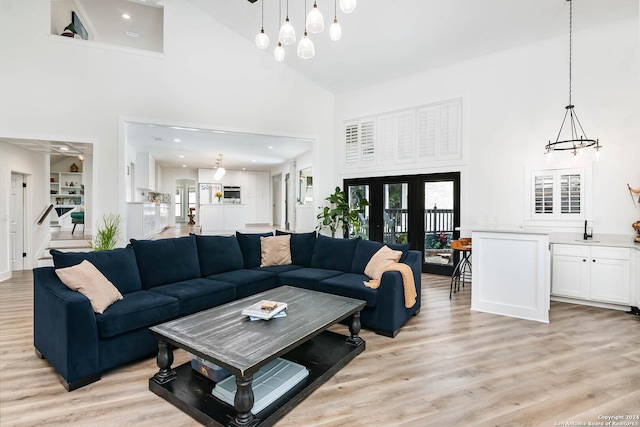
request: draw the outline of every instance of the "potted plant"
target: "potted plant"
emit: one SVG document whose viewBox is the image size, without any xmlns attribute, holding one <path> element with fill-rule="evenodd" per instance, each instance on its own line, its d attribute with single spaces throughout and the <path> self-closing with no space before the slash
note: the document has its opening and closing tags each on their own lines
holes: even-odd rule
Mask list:
<svg viewBox="0 0 640 427">
<path fill-rule="evenodd" d="M 120 223 L 123 222 L 119 214 L 103 214 L 103 226 L 98 228 L 98 230 L 93 240 L 89 242 L 90 247 L 95 251 L 101 251 L 114 249 L 118 239 Z"/>
<path fill-rule="evenodd" d="M 321 213 L 316 216 L 319 221 L 317 228 L 320 231 L 325 228 L 329 228 L 331 232 L 331 236 L 334 237 L 337 230 L 342 229 L 344 237 L 348 237 L 351 228 L 354 232 L 354 235 L 358 235 L 361 225 L 361 216 L 365 211 L 365 207 L 370 204 L 365 198 L 358 201 L 356 206 L 353 207 L 349 206 L 346 193 L 336 186 L 334 193 L 324 199 L 330 204 L 324 207 Z"/>
</svg>

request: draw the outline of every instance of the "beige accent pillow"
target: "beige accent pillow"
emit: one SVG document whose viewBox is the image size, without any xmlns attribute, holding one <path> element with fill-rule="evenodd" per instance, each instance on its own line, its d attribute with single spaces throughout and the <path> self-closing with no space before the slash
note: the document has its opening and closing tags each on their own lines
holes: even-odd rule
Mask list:
<svg viewBox="0 0 640 427">
<path fill-rule="evenodd" d="M 123 299 L 123 297 L 116 287 L 91 263 L 84 259 L 80 264 L 66 268 L 56 269 L 55 272 L 63 283 L 71 289 L 79 292 L 87 297 L 90 301 L 95 313 L 102 314 L 104 310 L 116 301 Z"/>
<path fill-rule="evenodd" d="M 385 245 L 375 253 L 366 265 L 364 273 L 371 279 L 380 279 L 385 268 L 391 264 L 399 262 L 403 252 L 394 250 Z"/>
<path fill-rule="evenodd" d="M 260 237 L 261 249 L 261 263 L 260 267 L 276 266 L 281 265 L 288 265 L 292 264 L 290 245 L 290 235 L 283 235 L 281 236 Z"/>
</svg>

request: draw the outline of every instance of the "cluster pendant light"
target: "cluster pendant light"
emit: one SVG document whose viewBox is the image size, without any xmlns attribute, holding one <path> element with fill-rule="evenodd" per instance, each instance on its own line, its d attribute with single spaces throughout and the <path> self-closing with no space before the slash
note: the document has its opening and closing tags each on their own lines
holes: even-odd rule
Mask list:
<svg viewBox="0 0 640 427">
<path fill-rule="evenodd" d="M 570 5 L 569 20 L 569 100 L 568 104 L 565 108 L 565 112 L 563 120 L 555 142 L 549 141 L 545 146 L 545 151 L 548 163 L 552 161 L 553 152 L 558 151 L 571 151 L 576 160 L 584 156 L 585 150 L 590 147 L 594 147 L 593 156 L 594 160 L 598 160 L 601 147 L 598 139 L 589 139 L 586 134 L 574 110 L 574 106 L 572 103 L 572 0 L 568 0 Z M 568 119 L 568 125 L 570 132 L 568 139 L 562 139 L 562 134 L 563 128 Z"/>
<path fill-rule="evenodd" d="M 297 48 L 297 54 L 300 58 L 307 59 L 311 58 L 315 56 L 315 46 L 309 35 L 320 33 L 325 29 L 324 18 L 317 5 L 317 0 L 314 0 L 312 10 L 307 14 L 307 0 L 304 0 L 304 14 L 305 16 L 303 37 L 298 41 Z M 286 54 L 284 46 L 294 45 L 296 42 L 296 32 L 289 18 L 289 0 L 287 0 L 286 9 L 286 18 L 283 25 L 281 23 L 282 9 L 282 0 L 279 0 L 278 21 L 279 28 L 278 37 L 278 42 L 274 51 L 274 57 L 277 62 L 284 61 Z M 357 0 L 334 0 L 334 18 L 329 30 L 330 40 L 335 41 L 340 40 L 342 35 L 342 28 L 337 19 L 337 5 L 339 1 L 342 12 L 347 13 L 351 13 L 356 7 Z M 266 49 L 269 45 L 269 38 L 264 30 L 264 0 L 261 0 L 261 29 L 255 39 L 256 46 L 261 49 Z M 252 4 L 257 0 L 249 0 Z"/>
</svg>

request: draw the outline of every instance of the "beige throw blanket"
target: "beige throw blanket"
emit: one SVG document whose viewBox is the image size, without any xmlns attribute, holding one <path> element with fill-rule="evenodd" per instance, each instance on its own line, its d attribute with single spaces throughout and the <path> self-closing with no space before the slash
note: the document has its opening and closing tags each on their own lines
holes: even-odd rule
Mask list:
<svg viewBox="0 0 640 427">
<path fill-rule="evenodd" d="M 407 308 L 413 307 L 416 302 L 417 294 L 412 270 L 407 264 L 401 263 L 393 263 L 385 267 L 383 271 L 398 271 L 401 273 L 404 290 L 405 306 Z M 377 289 L 380 285 L 381 278 L 363 282 L 365 286 L 375 289 Z"/>
</svg>

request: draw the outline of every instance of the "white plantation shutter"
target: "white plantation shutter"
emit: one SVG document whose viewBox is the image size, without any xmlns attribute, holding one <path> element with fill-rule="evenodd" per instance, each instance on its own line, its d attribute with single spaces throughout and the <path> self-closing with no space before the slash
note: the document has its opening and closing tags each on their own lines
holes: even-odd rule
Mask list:
<svg viewBox="0 0 640 427">
<path fill-rule="evenodd" d="M 400 162 L 409 162 L 413 160 L 414 155 L 414 121 L 415 115 L 413 111 L 409 111 L 396 114 L 397 138 L 397 160 Z"/>
<path fill-rule="evenodd" d="M 462 122 L 462 98 L 423 106 L 350 121 L 345 124 L 345 168 L 369 167 L 385 167 L 429 162 L 429 166 L 435 166 L 439 162 L 446 164 L 463 159 Z"/>
<path fill-rule="evenodd" d="M 581 214 L 581 178 L 580 174 L 560 174 L 560 190 L 561 214 Z"/>
<path fill-rule="evenodd" d="M 423 160 L 436 159 L 436 123 L 438 106 L 431 106 L 429 107 L 422 108 L 417 111 L 417 143 L 418 159 Z"/>
<path fill-rule="evenodd" d="M 345 160 L 346 164 L 356 164 L 358 161 L 358 123 L 352 124 L 347 124 L 345 128 Z"/>
<path fill-rule="evenodd" d="M 553 214 L 553 191 L 554 179 L 553 175 L 548 175 L 544 176 L 536 176 L 534 180 L 534 198 L 535 214 Z"/>
<path fill-rule="evenodd" d="M 461 101 L 457 100 L 440 105 L 439 112 L 439 126 L 438 149 L 438 158 L 443 159 L 457 159 L 461 158 L 461 149 L 460 145 L 461 139 Z"/>
<path fill-rule="evenodd" d="M 375 159 L 375 122 L 372 120 L 368 121 L 360 122 L 360 163 L 373 163 Z"/>
<path fill-rule="evenodd" d="M 382 116 L 377 119 L 377 148 L 380 164 L 392 164 L 395 160 L 395 148 L 396 140 L 395 136 L 396 132 L 395 127 L 395 115 L 385 115 L 387 116 Z"/>
<path fill-rule="evenodd" d="M 532 171 L 532 208 L 531 215 L 532 219 L 547 220 L 568 220 L 585 219 L 585 194 L 584 190 L 585 176 L 584 169 L 558 169 L 554 170 Z"/>
</svg>

